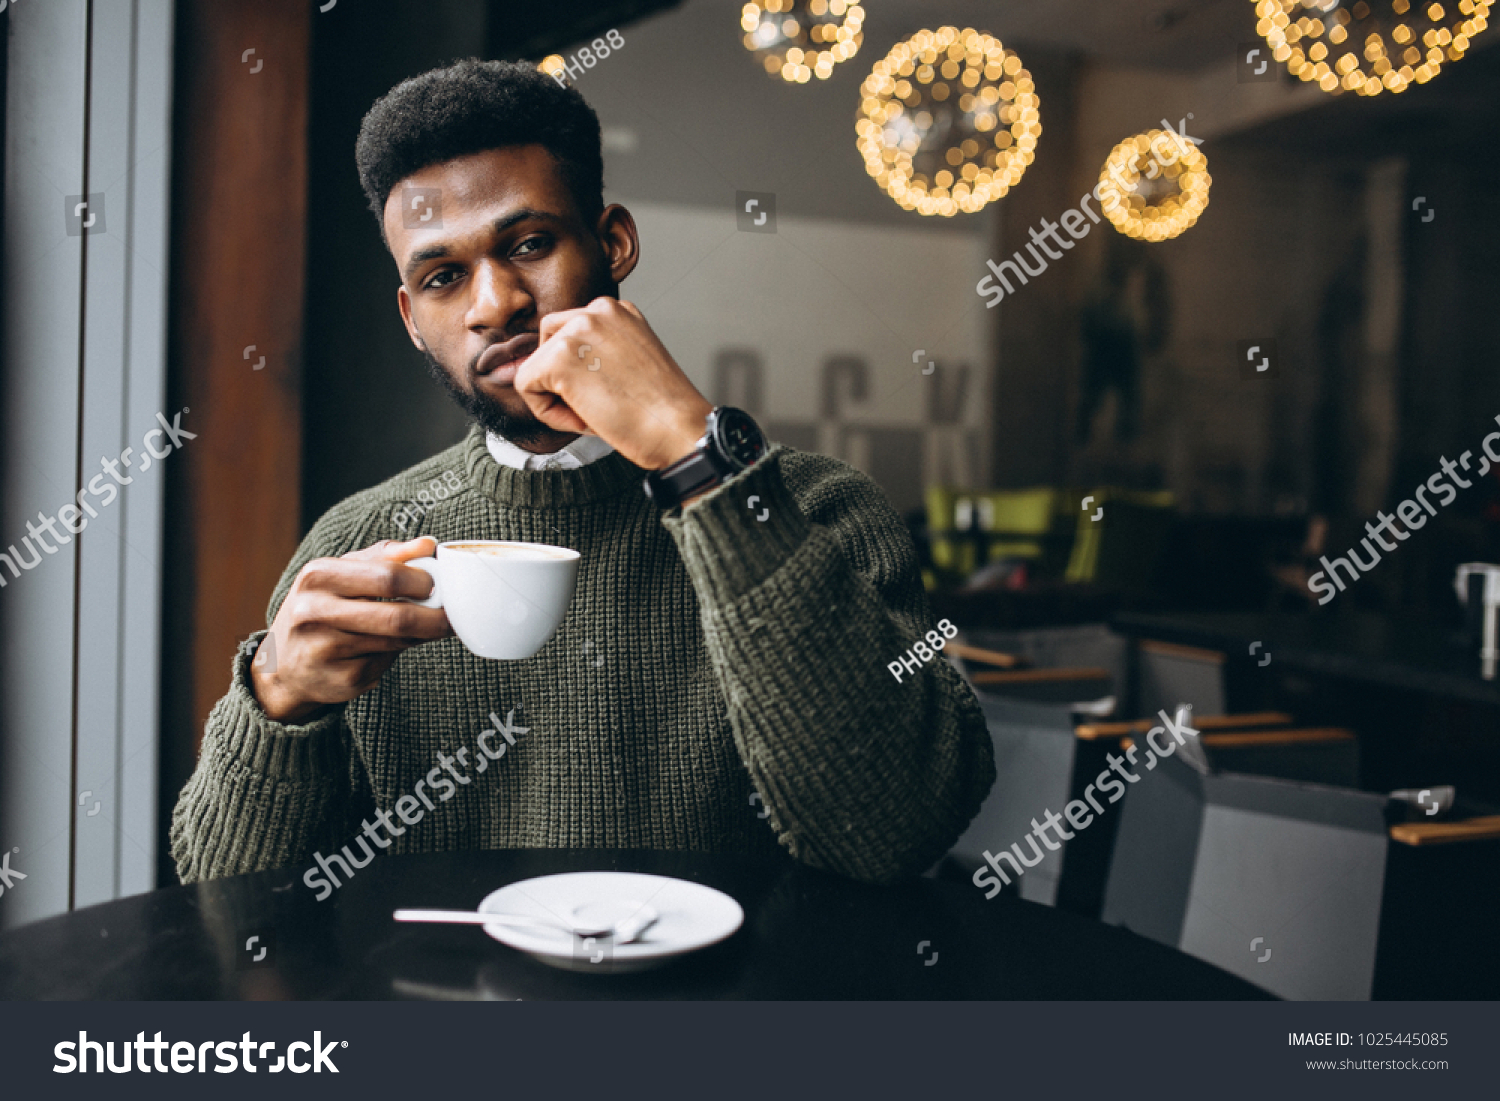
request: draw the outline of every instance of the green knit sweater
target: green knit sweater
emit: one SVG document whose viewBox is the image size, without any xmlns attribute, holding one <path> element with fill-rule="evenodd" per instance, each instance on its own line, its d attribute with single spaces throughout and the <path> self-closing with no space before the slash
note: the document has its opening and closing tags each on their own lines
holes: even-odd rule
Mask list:
<svg viewBox="0 0 1500 1101">
<path fill-rule="evenodd" d="M 477 427 L 459 445 L 330 509 L 307 535 L 272 596 L 268 623 L 308 560 L 341 555 L 384 539 L 506 539 L 565 545 L 582 553 L 576 593 L 559 631 L 534 657 L 520 661 L 481 660 L 452 637 L 405 650 L 374 689 L 304 725 L 282 725 L 266 717 L 250 690 L 249 665 L 264 631 L 245 641 L 235 657 L 232 686 L 209 717 L 199 761 L 173 812 L 171 847 L 183 882 L 311 863 L 344 848 L 362 865 L 367 854 L 520 847 L 680 849 L 754 854 L 786 851 L 808 864 L 867 881 L 886 882 L 923 871 L 945 852 L 975 814 L 996 777 L 990 738 L 974 694 L 940 655 L 899 682 L 886 667 L 934 627 L 909 536 L 875 483 L 839 461 L 782 447 L 686 508 L 662 514 L 641 491 L 643 472 L 616 453 L 576 470 L 528 472 L 497 464 Z M 433 481 L 459 488 L 411 523 L 412 502 L 434 500 Z"/>
</svg>

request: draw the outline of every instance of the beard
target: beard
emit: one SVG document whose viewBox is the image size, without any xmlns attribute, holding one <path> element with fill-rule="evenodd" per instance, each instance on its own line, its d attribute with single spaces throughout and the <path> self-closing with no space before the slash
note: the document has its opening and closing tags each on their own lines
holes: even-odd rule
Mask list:
<svg viewBox="0 0 1500 1101">
<path fill-rule="evenodd" d="M 468 416 L 488 432 L 495 434 L 523 448 L 538 441 L 546 433 L 552 431 L 528 411 L 520 415 L 507 412 L 496 399 L 478 391 L 466 392 L 457 384 L 449 370 L 428 351 L 423 350 L 429 375 L 437 381 Z M 473 365 L 469 369 L 472 378 Z"/>
</svg>

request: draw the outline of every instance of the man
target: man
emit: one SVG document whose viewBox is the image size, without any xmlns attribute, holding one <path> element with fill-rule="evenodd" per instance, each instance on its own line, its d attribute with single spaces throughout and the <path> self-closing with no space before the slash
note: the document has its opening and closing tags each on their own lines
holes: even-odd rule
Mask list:
<svg viewBox="0 0 1500 1101">
<path fill-rule="evenodd" d="M 599 121 L 579 94 L 526 65 L 470 60 L 405 81 L 371 108 L 356 144 L 360 177 L 401 277 L 396 302 L 411 338 L 437 378 L 477 423 L 461 444 L 330 509 L 307 535 L 270 601 L 270 628 L 241 645 L 230 690 L 210 715 L 199 762 L 173 814 L 172 849 L 184 882 L 316 861 L 305 880 L 325 895 L 376 854 L 507 847 L 652 848 L 785 855 L 871 883 L 921 873 L 945 852 L 977 811 L 995 776 L 990 740 L 975 698 L 945 660 L 909 661 L 900 680 L 886 668 L 934 629 L 908 534 L 871 480 L 829 458 L 763 445 L 753 420 L 705 401 L 618 286 L 640 259 L 636 224 L 621 205 L 603 206 Z M 576 593 L 558 633 L 531 659 L 501 663 L 472 656 L 452 634 L 443 611 L 405 602 L 429 595 L 429 575 L 403 563 L 433 553 L 435 542 L 472 539 L 540 541 L 582 553 Z"/>
</svg>

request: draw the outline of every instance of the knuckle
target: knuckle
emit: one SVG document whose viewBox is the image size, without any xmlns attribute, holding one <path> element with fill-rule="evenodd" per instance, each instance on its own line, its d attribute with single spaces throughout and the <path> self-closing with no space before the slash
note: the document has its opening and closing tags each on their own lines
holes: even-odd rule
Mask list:
<svg viewBox="0 0 1500 1101">
<path fill-rule="evenodd" d="M 288 602 L 293 622 L 300 623 L 315 622 L 319 618 L 320 610 L 320 601 L 315 593 L 309 592 L 301 592 L 294 595 Z"/>
<path fill-rule="evenodd" d="M 376 596 L 388 599 L 398 598 L 404 595 L 400 578 L 394 566 L 386 566 L 378 570 L 375 575 L 373 586 Z"/>
<path fill-rule="evenodd" d="M 362 662 L 349 662 L 336 670 L 333 676 L 334 683 L 341 692 L 353 694 L 357 693 L 362 687 L 366 678 L 365 670 Z"/>
<path fill-rule="evenodd" d="M 414 609 L 412 605 L 398 604 L 391 604 L 386 607 L 383 617 L 384 621 L 382 625 L 386 635 L 394 637 L 401 637 L 411 633 L 413 626 L 412 622 Z"/>
<path fill-rule="evenodd" d="M 305 564 L 299 572 L 296 583 L 305 588 L 313 588 L 320 587 L 325 584 L 331 572 L 330 568 L 333 560 L 325 558 L 316 558 Z"/>
</svg>

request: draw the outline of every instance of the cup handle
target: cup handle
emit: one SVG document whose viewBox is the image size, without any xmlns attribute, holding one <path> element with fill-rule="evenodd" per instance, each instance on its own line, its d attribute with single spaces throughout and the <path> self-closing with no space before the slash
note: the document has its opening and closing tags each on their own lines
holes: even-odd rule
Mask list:
<svg viewBox="0 0 1500 1101">
<path fill-rule="evenodd" d="M 409 598 L 401 598 L 407 602 L 430 608 L 442 608 L 443 604 L 441 596 L 437 559 L 432 556 L 407 561 L 404 565 L 424 571 L 432 578 L 433 584 L 432 591 L 428 597 L 420 600 Z"/>
</svg>

